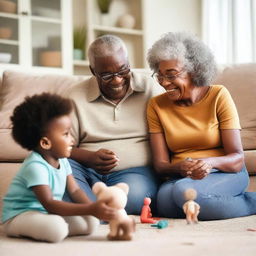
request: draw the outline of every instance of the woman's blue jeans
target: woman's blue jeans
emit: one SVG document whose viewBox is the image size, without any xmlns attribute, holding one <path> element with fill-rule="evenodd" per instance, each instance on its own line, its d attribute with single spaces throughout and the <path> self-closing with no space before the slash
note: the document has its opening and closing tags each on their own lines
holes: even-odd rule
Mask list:
<svg viewBox="0 0 256 256">
<path fill-rule="evenodd" d="M 249 182 L 249 177 L 245 166 L 239 173 L 226 173 L 213 169 L 211 173 L 205 178 L 200 180 L 194 180 L 190 178 L 182 178 L 170 180 L 162 184 L 158 192 L 157 199 L 157 207 L 159 215 L 163 217 L 178 218 L 184 218 L 185 216 L 183 212 L 182 207 L 185 202 L 184 195 L 184 191 L 189 188 L 194 188 L 197 192 L 197 198 L 195 201 L 201 206 L 199 216 L 198 216 L 200 220 L 212 220 L 225 219 L 251 215 L 256 213 L 256 192 L 245 192 Z"/>
<path fill-rule="evenodd" d="M 108 174 L 104 175 L 97 173 L 94 169 L 88 168 L 73 160 L 69 159 L 73 174 L 77 182 L 80 187 L 87 195 L 92 201 L 97 200 L 91 189 L 94 183 L 99 181 L 104 182 L 107 186 L 111 186 L 121 182 L 127 183 L 129 186 L 128 200 L 125 208 L 128 214 L 140 215 L 144 200 L 145 197 L 150 197 L 152 201 L 150 206 L 154 213 L 155 208 L 157 191 L 158 187 L 158 180 L 152 168 L 148 167 L 140 167 L 132 168 L 124 170 L 112 172 Z M 63 196 L 63 200 L 67 201 L 71 201 L 67 193 Z"/>
</svg>

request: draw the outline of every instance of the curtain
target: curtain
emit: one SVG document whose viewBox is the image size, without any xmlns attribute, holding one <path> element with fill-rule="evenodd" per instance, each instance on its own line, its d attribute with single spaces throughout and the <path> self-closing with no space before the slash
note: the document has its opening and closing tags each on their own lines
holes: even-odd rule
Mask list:
<svg viewBox="0 0 256 256">
<path fill-rule="evenodd" d="M 217 64 L 230 64 L 237 63 L 256 62 L 256 0 L 202 0 L 202 21 L 203 27 L 202 34 L 203 40 L 212 50 L 216 58 Z"/>
</svg>

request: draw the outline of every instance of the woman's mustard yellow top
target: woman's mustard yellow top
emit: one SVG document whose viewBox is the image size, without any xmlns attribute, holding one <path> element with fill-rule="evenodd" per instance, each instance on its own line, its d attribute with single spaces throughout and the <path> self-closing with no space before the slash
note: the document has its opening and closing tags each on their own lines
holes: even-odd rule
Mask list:
<svg viewBox="0 0 256 256">
<path fill-rule="evenodd" d="M 184 107 L 175 105 L 168 97 L 166 93 L 160 95 L 152 98 L 149 102 L 147 110 L 147 116 L 150 133 L 163 133 L 166 139 L 166 142 L 171 153 L 173 163 L 183 160 L 187 157 L 195 158 L 199 158 L 224 155 L 223 145 L 222 147 L 220 129 L 241 129 L 237 112 L 236 107 L 230 94 L 224 86 L 220 85 L 212 85 L 203 99 L 193 105 Z"/>
</svg>

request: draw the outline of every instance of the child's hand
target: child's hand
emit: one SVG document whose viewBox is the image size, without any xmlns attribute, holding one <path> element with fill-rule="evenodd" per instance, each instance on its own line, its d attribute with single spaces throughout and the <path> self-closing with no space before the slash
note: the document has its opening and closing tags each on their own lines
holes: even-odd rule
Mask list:
<svg viewBox="0 0 256 256">
<path fill-rule="evenodd" d="M 113 208 L 106 205 L 107 204 L 101 201 L 97 201 L 92 203 L 90 209 L 91 207 L 91 214 L 99 219 L 106 221 L 112 220 L 112 219 L 116 218 L 117 214 L 117 210 Z"/>
</svg>

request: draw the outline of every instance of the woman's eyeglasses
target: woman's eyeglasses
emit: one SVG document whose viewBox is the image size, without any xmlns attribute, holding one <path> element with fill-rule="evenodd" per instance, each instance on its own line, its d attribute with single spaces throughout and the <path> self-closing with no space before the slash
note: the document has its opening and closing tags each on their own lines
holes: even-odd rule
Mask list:
<svg viewBox="0 0 256 256">
<path fill-rule="evenodd" d="M 177 73 L 173 75 L 162 75 L 158 73 L 153 73 L 152 76 L 157 82 L 161 84 L 164 80 L 169 81 L 167 82 L 172 82 L 181 75 L 184 71 L 185 70 L 182 70 Z"/>
</svg>

